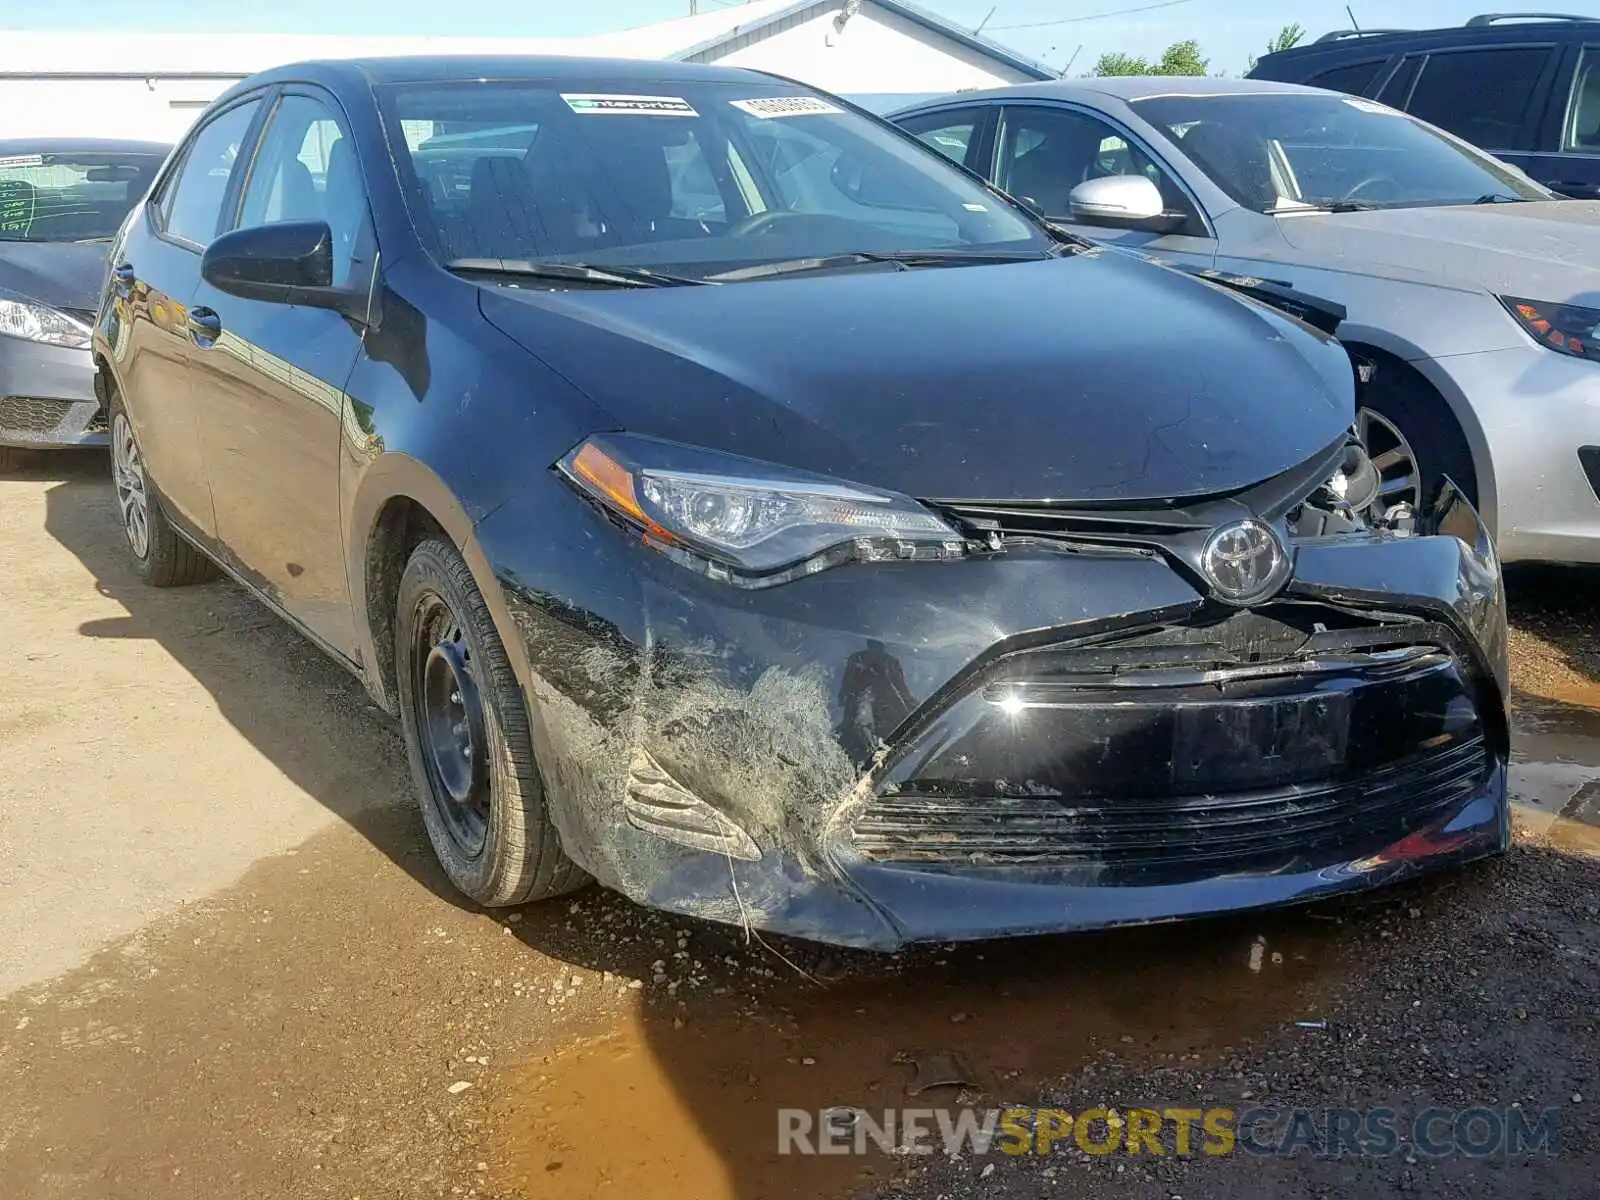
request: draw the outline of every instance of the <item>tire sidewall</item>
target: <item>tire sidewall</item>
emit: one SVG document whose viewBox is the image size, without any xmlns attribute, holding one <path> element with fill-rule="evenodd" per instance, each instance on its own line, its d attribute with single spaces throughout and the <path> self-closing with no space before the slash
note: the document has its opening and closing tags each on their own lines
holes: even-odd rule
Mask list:
<svg viewBox="0 0 1600 1200">
<path fill-rule="evenodd" d="M 520 857 L 520 839 L 515 828 L 522 788 L 509 755 L 504 715 L 505 683 L 496 667 L 496 654 L 485 644 L 473 601 L 481 607 L 481 599 L 464 594 L 437 542 L 424 542 L 414 553 L 403 574 L 397 598 L 395 636 L 397 694 L 408 757 L 425 826 L 438 859 L 454 886 L 482 904 L 508 903 L 503 893 L 515 884 L 513 860 Z M 453 838 L 434 798 L 417 721 L 416 669 L 413 644 L 418 604 L 427 591 L 434 592 L 450 607 L 463 632 L 474 663 L 482 664 L 477 679 L 482 705 L 490 778 L 490 810 L 484 846 L 477 855 L 468 855 Z"/>
</svg>

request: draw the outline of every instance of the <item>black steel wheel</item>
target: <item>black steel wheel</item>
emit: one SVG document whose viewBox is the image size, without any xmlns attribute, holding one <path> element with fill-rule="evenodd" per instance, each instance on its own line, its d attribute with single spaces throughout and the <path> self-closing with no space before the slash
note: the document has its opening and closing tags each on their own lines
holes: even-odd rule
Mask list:
<svg viewBox="0 0 1600 1200">
<path fill-rule="evenodd" d="M 402 577 L 396 607 L 396 673 L 402 722 L 425 826 L 438 859 L 454 886 L 486 907 L 511 905 L 572 891 L 588 879 L 564 853 L 548 814 L 522 694 L 482 597 L 456 547 L 442 540 L 429 538 L 414 549 Z"/>
</svg>

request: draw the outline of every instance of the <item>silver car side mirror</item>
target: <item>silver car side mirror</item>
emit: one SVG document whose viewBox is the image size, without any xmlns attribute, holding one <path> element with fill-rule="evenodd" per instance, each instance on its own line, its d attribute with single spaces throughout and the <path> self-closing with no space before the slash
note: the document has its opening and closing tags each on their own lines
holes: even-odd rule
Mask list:
<svg viewBox="0 0 1600 1200">
<path fill-rule="evenodd" d="M 1143 229 L 1164 216 L 1165 204 L 1157 186 L 1144 175 L 1116 175 L 1085 181 L 1072 189 L 1068 197 L 1069 219 L 1081 223 Z"/>
</svg>

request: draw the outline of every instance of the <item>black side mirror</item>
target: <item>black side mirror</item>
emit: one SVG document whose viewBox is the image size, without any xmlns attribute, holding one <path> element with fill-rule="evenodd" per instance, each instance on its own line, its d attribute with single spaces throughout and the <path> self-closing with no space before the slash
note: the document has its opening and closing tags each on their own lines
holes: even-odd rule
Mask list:
<svg viewBox="0 0 1600 1200">
<path fill-rule="evenodd" d="M 359 318 L 364 315 L 365 295 L 333 286 L 333 237 L 326 221 L 287 221 L 235 230 L 218 237 L 204 252 L 201 263 L 201 277 L 218 290 L 249 299 L 334 309 Z"/>
</svg>

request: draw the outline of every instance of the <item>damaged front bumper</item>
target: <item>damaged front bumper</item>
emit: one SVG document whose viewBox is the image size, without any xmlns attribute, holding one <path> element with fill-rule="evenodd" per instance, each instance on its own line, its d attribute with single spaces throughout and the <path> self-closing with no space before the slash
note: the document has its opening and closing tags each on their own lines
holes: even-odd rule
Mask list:
<svg viewBox="0 0 1600 1200">
<path fill-rule="evenodd" d="M 603 883 L 649 906 L 841 944 L 891 949 L 911 941 L 1028 934 L 1160 920 L 1304 900 L 1374 886 L 1507 848 L 1504 600 L 1494 553 L 1476 513 L 1448 487 L 1418 536 L 1363 534 L 1299 543 L 1292 578 L 1271 601 L 1246 611 L 1216 605 L 1160 556 L 1015 540 L 1002 555 L 943 564 L 848 565 L 769 590 L 736 590 L 680 569 L 558 486 L 533 489 L 479 525 L 479 543 L 501 582 L 514 659 L 523 675 L 551 813 L 567 853 Z"/>
</svg>

